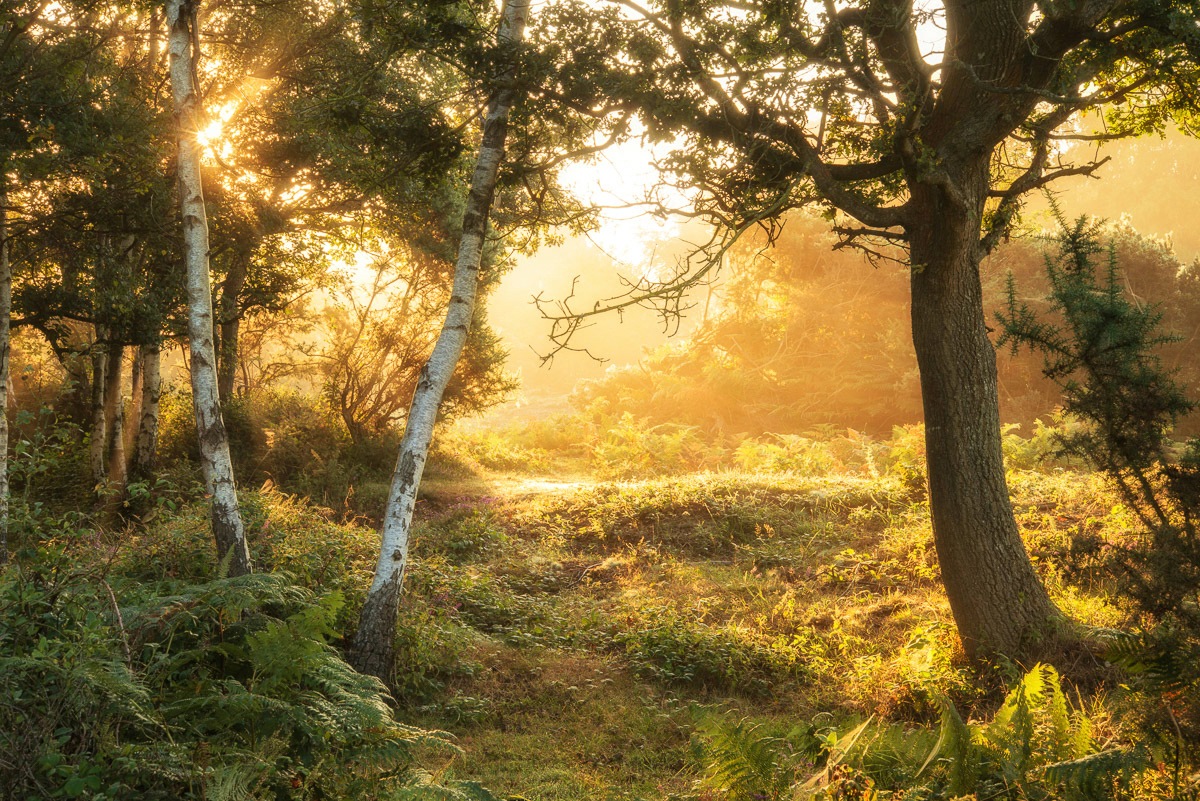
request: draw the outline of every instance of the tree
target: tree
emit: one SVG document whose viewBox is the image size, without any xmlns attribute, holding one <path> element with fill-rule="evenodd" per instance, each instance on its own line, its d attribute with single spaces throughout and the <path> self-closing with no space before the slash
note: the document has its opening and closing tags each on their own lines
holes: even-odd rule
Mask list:
<svg viewBox="0 0 1200 801">
<path fill-rule="evenodd" d="M 209 267 L 209 248 L 207 220 L 201 176 L 201 150 L 197 135 L 204 117 L 195 80 L 199 38 L 196 3 L 182 0 L 168 0 L 167 14 L 170 80 L 177 116 L 179 201 L 183 230 L 183 252 L 187 275 L 188 331 L 192 396 L 205 487 L 211 498 L 211 521 L 219 559 L 229 561 L 229 575 L 245 575 L 252 569 L 238 503 L 228 440 L 218 396 Z"/>
<path fill-rule="evenodd" d="M 827 211 L 844 240 L 881 257 L 898 255 L 909 263 L 913 340 L 921 376 L 934 536 L 946 590 L 965 648 L 1028 656 L 1060 618 L 1025 553 L 1009 500 L 1001 452 L 995 355 L 982 306 L 980 262 L 1013 229 L 1025 194 L 1066 175 L 1092 174 L 1104 159 L 1070 163 L 1061 148 L 1073 141 L 1115 139 L 1190 121 L 1200 49 L 1196 1 L 1098 0 L 1071 3 L 1001 0 L 933 6 L 902 0 L 862 0 L 841 5 L 772 0 L 743 2 L 614 0 L 604 14 L 585 14 L 576 4 L 555 5 L 542 22 L 583 51 L 540 86 L 563 102 L 604 116 L 636 108 L 651 138 L 679 143 L 666 167 L 698 201 L 694 212 L 733 236 L 760 224 L 769 225 L 791 208 L 815 204 Z M 681 291 L 718 262 L 729 241 L 719 238 L 700 267 L 665 285 L 646 285 L 624 302 L 677 302 Z M 1098 134 L 1082 128 L 1082 114 L 1106 109 L 1106 125 Z M 569 335 L 589 313 L 558 315 L 559 335 Z M 603 49 L 620 49 L 620 58 L 601 56 Z"/>
<path fill-rule="evenodd" d="M 496 40 L 509 61 L 501 69 L 484 116 L 481 142 L 462 218 L 462 229 L 452 288 L 442 329 L 417 382 L 389 491 L 382 529 L 380 554 L 353 643 L 351 661 L 358 670 L 389 680 L 394 669 L 396 624 L 401 589 L 408 560 L 408 550 L 414 506 L 442 398 L 464 348 L 473 322 L 491 209 L 505 148 L 510 110 L 518 98 L 516 48 L 522 41 L 529 8 L 529 0 L 506 0 Z"/>
<path fill-rule="evenodd" d="M 332 409 L 338 413 L 355 445 L 382 437 L 404 421 L 420 374 L 432 352 L 451 292 L 452 267 L 440 259 L 405 248 L 374 259 L 371 283 L 342 282 L 335 296 L 338 303 L 326 311 L 327 345 L 318 353 L 324 393 Z M 450 383 L 442 396 L 439 415 L 443 418 L 454 412 L 481 410 L 500 402 L 517 387 L 503 369 L 504 352 L 496 347 L 494 334 L 485 326 L 473 321 L 464 350 L 471 358 L 460 358 L 455 369 L 457 381 Z"/>
<path fill-rule="evenodd" d="M 96 139 L 92 134 L 80 137 L 91 115 L 96 88 L 89 71 L 105 58 L 98 52 L 107 35 L 94 25 L 59 25 L 60 18 L 88 19 L 93 12 L 92 4 L 85 1 L 54 5 L 44 2 L 8 2 L 0 11 L 0 563 L 7 559 L 8 509 L 8 428 L 7 424 L 10 340 L 13 312 L 13 276 L 17 239 L 27 234 L 34 211 L 19 207 L 18 195 L 27 185 L 60 179 L 73 170 L 69 158 L 76 153 L 63 142 L 78 144 L 82 138 Z"/>
</svg>

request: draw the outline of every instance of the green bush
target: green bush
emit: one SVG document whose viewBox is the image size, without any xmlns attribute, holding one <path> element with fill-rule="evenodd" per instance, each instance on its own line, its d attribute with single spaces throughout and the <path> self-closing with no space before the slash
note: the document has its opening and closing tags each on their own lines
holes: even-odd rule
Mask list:
<svg viewBox="0 0 1200 801">
<path fill-rule="evenodd" d="M 173 595 L 156 595 L 135 584 L 126 593 L 93 574 L 70 571 L 61 557 L 45 551 L 39 560 L 8 568 L 0 579 L 0 726 L 0 783 L 7 797 L 35 801 L 52 798 L 121 799 L 379 799 L 395 797 L 410 781 L 415 743 L 449 746 L 443 737 L 399 724 L 392 716 L 381 683 L 353 671 L 328 644 L 340 601 L 335 594 L 319 600 L 281 575 L 259 575 L 180 586 Z"/>
<path fill-rule="evenodd" d="M 803 668 L 792 653 L 780 650 L 758 640 L 749 632 L 730 626 L 716 627 L 688 619 L 673 609 L 661 607 L 640 610 L 627 627 L 615 634 L 614 641 L 638 675 L 668 685 L 678 685 L 707 690 L 715 689 L 752 694 L 766 694 L 775 682 L 801 675 Z"/>
<path fill-rule="evenodd" d="M 650 425 L 627 412 L 607 426 L 603 427 L 592 447 L 593 466 L 598 476 L 611 479 L 620 479 L 685 473 L 717 466 L 725 455 L 722 449 L 705 441 L 697 428 L 670 424 Z"/>
</svg>

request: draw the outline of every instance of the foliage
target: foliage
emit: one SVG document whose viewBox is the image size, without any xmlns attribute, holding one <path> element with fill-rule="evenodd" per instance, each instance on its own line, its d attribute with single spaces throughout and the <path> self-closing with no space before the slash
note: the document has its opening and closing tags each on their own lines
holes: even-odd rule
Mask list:
<svg viewBox="0 0 1200 801">
<path fill-rule="evenodd" d="M 1050 283 L 1049 314 L 1039 314 L 1027 303 L 1018 303 L 1011 285 L 1009 311 L 999 318 L 1004 327 L 1003 340 L 1014 348 L 1027 346 L 1044 356 L 1046 374 L 1063 389 L 1064 409 L 1082 424 L 1059 433 L 1056 439 L 1062 454 L 1092 462 L 1112 483 L 1138 530 L 1137 542 L 1116 552 L 1125 569 L 1126 591 L 1155 620 L 1177 634 L 1176 649 L 1191 653 L 1200 634 L 1200 613 L 1196 591 L 1200 577 L 1200 537 L 1195 520 L 1200 508 L 1200 444 L 1192 440 L 1180 455 L 1169 436 L 1174 426 L 1198 406 L 1160 359 L 1160 349 L 1178 338 L 1162 332 L 1163 313 L 1159 307 L 1132 302 L 1122 291 L 1123 280 L 1116 252 L 1110 247 L 1106 263 L 1097 266 L 1094 256 L 1104 251 L 1097 237 L 1098 224 L 1082 218 L 1070 225 L 1059 215 L 1058 253 L 1045 264 Z M 1180 662 L 1178 681 L 1195 684 L 1200 675 Z"/>
<path fill-rule="evenodd" d="M 335 594 L 318 600 L 282 575 L 259 575 L 178 586 L 170 595 L 124 591 L 94 573 L 63 570 L 61 559 L 47 551 L 42 560 L 8 570 L 0 580 L 3 695 L 9 700 L 0 712 L 0 770 L 6 791 L 24 798 L 321 798 L 384 798 L 407 782 L 415 743 L 445 744 L 444 737 L 399 724 L 393 719 L 381 684 L 350 669 L 328 643 L 340 601 Z M 119 605 L 118 594 L 133 599 Z"/>
<path fill-rule="evenodd" d="M 326 313 L 327 345 L 320 357 L 324 401 L 339 415 L 349 435 L 357 445 L 402 424 L 421 371 L 431 353 L 449 297 L 449 264 L 414 253 L 392 253 L 373 264 L 371 281 L 362 287 L 347 280 L 340 284 L 339 303 Z M 471 338 L 444 400 L 443 414 L 450 415 L 479 411 L 502 401 L 517 387 L 514 380 L 501 369 L 505 353 L 483 319 L 471 328 Z"/>
<path fill-rule="evenodd" d="M 602 379 L 583 383 L 575 392 L 576 405 L 587 414 L 595 405 L 614 419 L 628 412 L 646 428 L 690 426 L 709 440 L 808 435 L 822 425 L 848 427 L 880 437 L 923 418 L 915 361 L 911 348 L 907 277 L 893 267 L 870 268 L 849 254 L 829 251 L 831 242 L 822 222 L 798 215 L 790 220 L 768 254 L 756 240 L 738 246 L 725 271 L 721 293 L 710 316 L 688 338 L 647 354 L 638 365 L 612 371 Z M 1195 330 L 1200 299 L 1195 265 L 1184 263 L 1166 244 L 1117 223 L 1096 231 L 1116 251 L 1124 270 L 1120 294 L 1139 303 L 1160 304 L 1167 323 L 1177 330 Z M 997 361 L 1002 420 L 1020 424 L 1027 436 L 1034 435 L 1038 419 L 1049 420 L 1062 400 L 1061 390 L 1042 374 L 1037 355 L 1001 349 Z M 984 304 L 989 314 L 1004 310 L 1007 296 L 1006 273 L 1012 273 L 1026 295 L 1041 293 L 1047 286 L 1037 241 L 1016 239 L 999 247 L 983 265 Z M 1162 349 L 1163 359 L 1191 383 L 1200 376 L 1195 349 L 1177 342 Z"/>
<path fill-rule="evenodd" d="M 668 608 L 641 609 L 630 626 L 616 635 L 616 644 L 624 648 L 626 657 L 637 674 L 670 685 L 689 685 L 694 688 L 753 694 L 767 694 L 772 682 L 803 675 L 803 666 L 796 661 L 796 655 L 763 642 L 750 632 L 733 627 L 714 627 L 688 619 L 694 615 L 685 615 Z"/>
<path fill-rule="evenodd" d="M 769 736 L 754 726 L 710 721 L 702 729 L 706 781 L 727 793 L 731 799 L 774 798 L 855 799 L 896 798 L 949 799 L 964 797 L 1022 799 L 1086 799 L 1123 798 L 1139 773 L 1149 768 L 1147 751 L 1141 746 L 1099 750 L 1093 740 L 1091 720 L 1080 710 L 1071 711 L 1057 671 L 1047 665 L 1037 665 L 1018 682 L 989 722 L 965 722 L 951 703 L 944 702 L 941 724 L 935 731 L 877 724 L 870 719 L 851 729 L 808 730 L 817 747 L 798 749 L 787 739 Z M 814 756 L 823 767 L 802 782 L 803 767 L 811 769 Z"/>
</svg>

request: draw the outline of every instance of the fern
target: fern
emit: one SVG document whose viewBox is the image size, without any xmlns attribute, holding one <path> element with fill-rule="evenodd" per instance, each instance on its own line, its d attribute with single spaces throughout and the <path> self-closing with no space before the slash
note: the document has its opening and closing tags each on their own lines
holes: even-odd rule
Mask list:
<svg viewBox="0 0 1200 801">
<path fill-rule="evenodd" d="M 0 578 L 0 698 L 0 796 L 18 798 L 70 797 L 103 791 L 109 798 L 297 801 L 320 798 L 377 799 L 410 785 L 417 744 L 458 753 L 446 734 L 407 727 L 394 719 L 385 688 L 378 680 L 355 672 L 329 643 L 341 599 L 333 596 L 318 600 L 282 575 L 257 575 L 179 586 L 168 596 L 143 595 L 139 601 L 121 606 L 121 631 L 115 630 L 112 597 L 81 575 L 61 579 L 72 591 L 61 592 L 53 571 L 36 575 L 13 569 Z M 484 798 L 464 787 L 455 798 Z"/>
<path fill-rule="evenodd" d="M 795 783 L 796 773 L 787 739 L 768 735 L 760 725 L 741 721 L 731 724 L 720 718 L 710 717 L 701 720 L 697 728 L 701 738 L 705 762 L 704 784 L 725 794 L 729 801 L 759 801 L 785 798 L 790 787 Z"/>
<path fill-rule="evenodd" d="M 1142 747 L 1094 752 L 1091 723 L 1081 710 L 1072 712 L 1057 672 L 1048 665 L 1037 665 L 1015 685 L 989 722 L 965 722 L 952 704 L 944 700 L 936 740 L 929 730 L 876 725 L 870 720 L 840 735 L 835 732 L 823 736 L 826 767 L 803 784 L 796 782 L 797 754 L 784 739 L 765 735 L 761 728 L 744 722 L 731 726 L 711 719 L 700 728 L 705 739 L 706 783 L 735 800 L 791 797 L 828 799 L 889 797 L 887 793 L 903 791 L 903 798 L 944 799 L 962 797 L 1093 801 L 1121 797 L 1139 774 L 1149 766 L 1148 752 Z"/>
<path fill-rule="evenodd" d="M 1120 783 L 1127 784 L 1135 773 L 1146 768 L 1149 763 L 1148 753 L 1143 747 L 1129 749 L 1115 748 L 1094 753 L 1074 759 L 1045 766 L 1042 771 L 1042 780 L 1056 791 L 1061 798 L 1086 800 L 1107 798 L 1113 795 L 1115 786 Z"/>
</svg>

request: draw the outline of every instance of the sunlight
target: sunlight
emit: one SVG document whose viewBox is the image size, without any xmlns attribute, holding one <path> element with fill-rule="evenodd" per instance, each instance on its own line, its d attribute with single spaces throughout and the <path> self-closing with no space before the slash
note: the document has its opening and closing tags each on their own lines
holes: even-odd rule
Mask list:
<svg viewBox="0 0 1200 801">
<path fill-rule="evenodd" d="M 638 276 L 652 277 L 659 269 L 655 259 L 660 246 L 678 238 L 683 228 L 679 220 L 660 214 L 653 214 L 656 208 L 687 208 L 692 200 L 676 188 L 665 183 L 656 163 L 660 156 L 669 152 L 669 147 L 650 145 L 635 138 L 607 149 L 592 161 L 573 163 L 562 170 L 562 184 L 584 204 L 601 209 L 597 228 L 588 235 L 589 243 Z"/>
<path fill-rule="evenodd" d="M 197 142 L 203 147 L 207 149 L 212 149 L 213 145 L 220 140 L 224 132 L 224 124 L 222 120 L 218 118 L 213 120 L 205 127 L 197 131 L 196 138 Z"/>
</svg>

